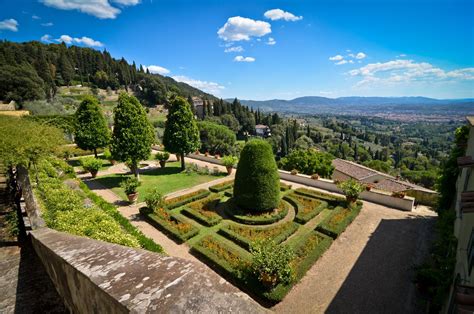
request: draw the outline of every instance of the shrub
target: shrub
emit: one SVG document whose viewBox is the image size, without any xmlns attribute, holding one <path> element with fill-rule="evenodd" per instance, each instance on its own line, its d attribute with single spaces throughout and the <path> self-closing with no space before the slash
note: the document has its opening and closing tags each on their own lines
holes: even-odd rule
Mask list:
<svg viewBox="0 0 474 314">
<path fill-rule="evenodd" d="M 361 208 L 361 204 L 356 204 L 358 205 L 349 208 L 337 207 L 332 211 L 330 215 L 323 220 L 318 226 L 316 230 L 331 237 L 335 239 L 340 235 L 355 218 L 359 213 Z"/>
<path fill-rule="evenodd" d="M 186 205 L 182 212 L 184 214 L 204 225 L 208 226 L 212 226 L 217 224 L 223 219 L 220 215 L 215 212 L 216 207 L 220 202 L 220 198 L 218 195 L 214 194 L 206 198 L 192 202 Z"/>
<path fill-rule="evenodd" d="M 193 201 L 207 197 L 210 193 L 210 191 L 202 189 L 184 195 L 169 199 L 168 198 L 165 202 L 166 206 L 167 209 L 171 209 L 179 207 Z"/>
<path fill-rule="evenodd" d="M 169 235 L 170 237 L 174 239 L 179 243 L 184 242 L 197 234 L 199 230 L 191 224 L 185 221 L 181 218 L 175 215 L 171 215 L 163 209 L 159 209 L 153 213 L 147 214 L 141 210 L 141 212 L 150 223 L 158 229 Z"/>
<path fill-rule="evenodd" d="M 253 210 L 257 212 L 270 210 L 278 207 L 280 190 L 279 176 L 278 171 L 271 147 L 266 141 L 258 139 L 259 140 L 252 140 L 247 143 L 242 151 L 235 178 L 234 191 L 234 195 L 235 203 L 241 208 Z"/>
<path fill-rule="evenodd" d="M 327 202 L 310 197 L 302 196 L 297 194 L 292 195 L 284 196 L 284 200 L 288 201 L 291 204 L 296 207 L 297 211 L 296 218 L 293 220 L 299 223 L 304 224 L 323 211 L 328 206 Z"/>
<path fill-rule="evenodd" d="M 167 161 L 169 159 L 170 155 L 168 152 L 164 151 L 165 152 L 157 152 L 155 158 L 159 161 Z"/>
<path fill-rule="evenodd" d="M 255 210 L 244 210 L 234 205 L 231 198 L 226 204 L 226 213 L 234 220 L 238 222 L 243 224 L 254 225 L 265 225 L 274 223 L 281 220 L 287 216 L 289 208 L 289 204 L 284 201 L 280 201 L 278 206 L 276 210 L 258 213 L 255 213 Z"/>
<path fill-rule="evenodd" d="M 297 175 L 298 174 L 298 170 L 294 169 L 293 170 L 292 169 L 290 173 L 292 174 L 290 175 Z"/>
<path fill-rule="evenodd" d="M 258 277 L 259 281 L 267 287 L 273 287 L 279 283 L 289 283 L 292 278 L 292 269 L 289 263 L 293 258 L 293 253 L 290 247 L 283 245 L 278 246 L 272 241 L 261 241 L 256 243 L 251 247 L 252 261 L 251 268 L 254 274 Z"/>
<path fill-rule="evenodd" d="M 229 156 L 224 156 L 222 159 L 222 164 L 226 167 L 233 167 L 238 162 L 238 158 L 235 156 L 227 155 Z"/>
<path fill-rule="evenodd" d="M 154 188 L 147 191 L 147 195 L 145 197 L 145 201 L 147 205 L 147 206 L 150 210 L 154 211 L 160 208 L 164 207 L 165 204 L 163 196 L 159 191 L 157 188 Z"/>
<path fill-rule="evenodd" d="M 120 185 L 124 190 L 125 194 L 130 195 L 128 194 L 133 194 L 137 192 L 137 188 L 139 187 L 141 183 L 134 177 L 129 177 L 129 178 L 121 182 Z"/>
<path fill-rule="evenodd" d="M 310 179 L 317 180 L 320 178 L 319 174 L 312 174 L 311 177 L 312 178 Z"/>
<path fill-rule="evenodd" d="M 289 155 L 285 157 L 280 160 L 279 165 L 282 169 L 289 171 L 295 169 L 304 174 L 310 175 L 316 173 L 320 174 L 323 177 L 328 178 L 332 175 L 334 168 L 332 162 L 333 156 L 327 153 L 310 150 L 293 150 Z"/>
<path fill-rule="evenodd" d="M 106 159 L 110 161 L 113 160 L 112 154 L 111 153 L 109 149 L 107 147 L 105 150 L 104 148 L 103 157 Z"/>
<path fill-rule="evenodd" d="M 291 189 L 292 185 L 286 184 L 281 182 L 280 185 L 280 191 L 287 191 Z"/>
<path fill-rule="evenodd" d="M 345 195 L 348 202 L 352 203 L 357 200 L 360 194 L 364 189 L 364 186 L 355 180 L 353 179 L 349 179 L 337 185 L 343 190 L 344 195 Z"/>
<path fill-rule="evenodd" d="M 209 188 L 210 191 L 216 193 L 224 191 L 232 188 L 234 183 L 234 180 L 230 180 L 232 181 L 228 181 L 217 184 L 210 187 Z"/>
<path fill-rule="evenodd" d="M 326 193 L 320 192 L 318 191 L 305 188 L 298 188 L 295 190 L 295 194 L 296 194 L 308 197 L 317 198 L 328 201 L 328 202 L 333 203 L 344 202 L 345 199 L 342 197 Z"/>
<path fill-rule="evenodd" d="M 99 171 L 99 170 L 102 166 L 102 160 L 92 157 L 81 158 L 81 164 L 84 170 L 92 173 L 95 172 Z"/>
</svg>

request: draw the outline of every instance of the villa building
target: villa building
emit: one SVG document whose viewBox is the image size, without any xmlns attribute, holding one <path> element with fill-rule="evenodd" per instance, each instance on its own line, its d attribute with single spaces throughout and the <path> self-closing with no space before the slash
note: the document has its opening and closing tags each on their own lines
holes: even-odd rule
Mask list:
<svg viewBox="0 0 474 314">
<path fill-rule="evenodd" d="M 255 126 L 255 132 L 257 136 L 261 137 L 266 138 L 270 136 L 271 136 L 271 132 L 270 128 L 266 125 L 259 124 Z"/>
</svg>

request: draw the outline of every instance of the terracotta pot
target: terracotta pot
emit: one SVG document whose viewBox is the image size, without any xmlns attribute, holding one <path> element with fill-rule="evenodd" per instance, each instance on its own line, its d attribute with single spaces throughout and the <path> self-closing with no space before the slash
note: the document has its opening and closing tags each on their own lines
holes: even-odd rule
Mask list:
<svg viewBox="0 0 474 314">
<path fill-rule="evenodd" d="M 117 163 L 115 160 L 110 160 L 110 162 L 113 166 L 114 165 Z"/>
<path fill-rule="evenodd" d="M 98 170 L 93 170 L 91 171 L 90 171 L 92 178 L 96 178 L 97 174 L 98 174 Z"/>
<path fill-rule="evenodd" d="M 369 191 L 373 188 L 371 186 L 367 186 L 365 187 L 366 191 Z"/>
<path fill-rule="evenodd" d="M 178 154 L 176 154 L 177 161 L 180 161 L 181 160 L 181 156 Z"/>
<path fill-rule="evenodd" d="M 231 175 L 233 170 L 233 167 L 231 166 L 226 166 L 227 171 L 228 175 Z"/>
<path fill-rule="evenodd" d="M 161 168 L 165 168 L 166 162 L 167 161 L 162 160 L 164 161 L 159 161 L 160 166 Z"/>
<path fill-rule="evenodd" d="M 138 192 L 134 192 L 136 193 L 128 194 L 127 196 L 130 203 L 133 204 L 137 201 L 138 197 Z"/>
</svg>

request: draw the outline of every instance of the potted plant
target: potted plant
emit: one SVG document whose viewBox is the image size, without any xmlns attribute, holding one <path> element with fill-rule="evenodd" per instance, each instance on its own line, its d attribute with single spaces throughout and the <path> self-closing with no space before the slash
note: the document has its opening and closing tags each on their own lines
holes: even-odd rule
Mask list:
<svg viewBox="0 0 474 314">
<path fill-rule="evenodd" d="M 217 152 L 214 157 L 215 159 L 219 159 L 220 157 L 220 156 Z"/>
<path fill-rule="evenodd" d="M 138 198 L 138 193 L 137 189 L 140 185 L 141 183 L 134 177 L 130 177 L 124 181 L 121 182 L 120 185 L 124 190 L 125 194 L 126 194 L 129 201 L 132 204 L 136 202 Z"/>
<path fill-rule="evenodd" d="M 254 243 L 251 248 L 252 260 L 251 269 L 265 288 L 270 289 L 280 283 L 287 283 L 291 281 L 293 277 L 293 273 L 290 262 L 294 256 L 293 251 L 287 246 L 278 246 L 271 240 L 269 241 L 263 241 Z"/>
<path fill-rule="evenodd" d="M 312 174 L 311 177 L 312 178 L 310 179 L 317 180 L 320 178 L 319 174 Z"/>
<path fill-rule="evenodd" d="M 392 196 L 398 198 L 403 199 L 405 196 L 406 195 L 405 192 L 401 191 L 394 191 L 393 193 L 392 191 Z"/>
<path fill-rule="evenodd" d="M 374 189 L 374 185 L 370 183 L 366 184 L 365 187 L 366 191 L 370 191 L 373 187 Z"/>
<path fill-rule="evenodd" d="M 298 174 L 298 170 L 294 169 L 293 170 L 292 169 L 290 173 L 292 174 L 290 175 L 297 175 Z"/>
<path fill-rule="evenodd" d="M 166 151 L 162 152 L 157 152 L 156 157 L 154 157 L 158 160 L 161 167 L 161 168 L 165 168 L 166 163 L 170 156 L 171 155 L 167 152 Z"/>
<path fill-rule="evenodd" d="M 81 164 L 84 170 L 91 173 L 92 178 L 94 178 L 96 177 L 99 170 L 102 166 L 102 160 L 94 158 L 95 157 L 89 157 L 81 159 Z"/>
<path fill-rule="evenodd" d="M 207 157 L 209 156 L 209 152 L 207 150 L 205 153 L 206 158 Z"/>
<path fill-rule="evenodd" d="M 346 197 L 347 203 L 350 205 L 354 203 L 358 198 L 360 194 L 363 190 L 364 188 L 365 187 L 355 180 L 351 179 L 350 179 L 343 182 L 338 185 L 343 191 L 343 192 Z"/>
<path fill-rule="evenodd" d="M 156 188 L 153 188 L 147 192 L 147 195 L 145 196 L 145 200 L 147 207 L 150 212 L 154 212 L 159 209 L 164 207 L 165 203 L 164 198 L 160 191 Z"/>
<path fill-rule="evenodd" d="M 222 159 L 222 164 L 226 167 L 228 175 L 231 175 L 233 168 L 237 162 L 238 160 L 239 159 L 235 156 L 229 155 L 228 156 L 224 156 Z"/>
</svg>

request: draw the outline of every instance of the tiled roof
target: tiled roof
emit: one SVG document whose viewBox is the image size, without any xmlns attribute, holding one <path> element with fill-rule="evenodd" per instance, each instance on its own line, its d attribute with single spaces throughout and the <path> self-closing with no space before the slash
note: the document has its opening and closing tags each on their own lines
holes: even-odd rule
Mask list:
<svg viewBox="0 0 474 314">
<path fill-rule="evenodd" d="M 259 124 L 254 127 L 257 129 L 264 129 L 268 128 L 268 126 L 260 124 Z"/>
<path fill-rule="evenodd" d="M 349 161 L 341 159 L 334 159 L 332 163 L 336 170 L 345 174 L 355 179 L 360 180 L 379 174 L 388 177 L 392 176 L 379 172 L 375 170 L 361 165 L 354 162 Z"/>
<path fill-rule="evenodd" d="M 425 188 L 409 182 L 400 180 L 392 179 L 389 178 L 381 181 L 374 185 L 374 188 L 381 190 L 392 192 L 398 192 L 410 190 L 416 190 L 431 193 L 436 193 L 435 191 Z"/>
<path fill-rule="evenodd" d="M 474 116 L 467 116 L 466 118 L 469 122 L 471 126 L 474 126 Z"/>
</svg>

